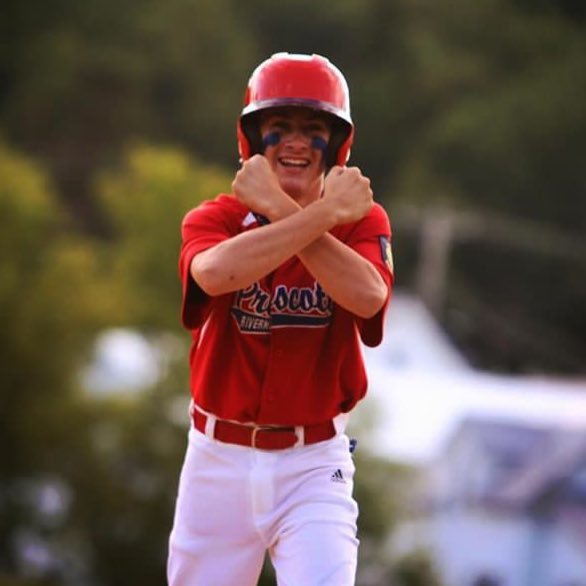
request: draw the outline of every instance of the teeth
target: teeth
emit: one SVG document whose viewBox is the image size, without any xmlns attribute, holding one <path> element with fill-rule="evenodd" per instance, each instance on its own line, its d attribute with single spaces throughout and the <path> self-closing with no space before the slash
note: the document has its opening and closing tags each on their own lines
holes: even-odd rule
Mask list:
<svg viewBox="0 0 586 586">
<path fill-rule="evenodd" d="M 304 159 L 281 158 L 280 160 L 281 164 L 285 165 L 286 166 L 291 166 L 304 167 L 308 165 L 308 161 Z"/>
</svg>

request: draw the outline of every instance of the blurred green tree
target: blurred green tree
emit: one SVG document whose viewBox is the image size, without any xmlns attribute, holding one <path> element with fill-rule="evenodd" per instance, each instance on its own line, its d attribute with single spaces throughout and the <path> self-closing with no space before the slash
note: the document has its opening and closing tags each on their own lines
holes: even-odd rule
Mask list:
<svg viewBox="0 0 586 586">
<path fill-rule="evenodd" d="M 124 301 L 124 325 L 138 327 L 144 330 L 163 330 L 175 331 L 179 329 L 180 286 L 178 274 L 178 262 L 181 239 L 181 221 L 186 213 L 204 200 L 214 198 L 218 193 L 230 191 L 232 177 L 219 167 L 212 167 L 189 157 L 178 149 L 149 146 L 145 144 L 129 146 L 120 168 L 102 173 L 96 181 L 96 193 L 113 229 L 113 236 L 108 245 L 112 271 L 112 280 L 116 289 L 116 298 Z"/>
<path fill-rule="evenodd" d="M 464 29 L 453 19 L 428 37 L 444 50 L 432 50 L 420 62 L 420 71 L 436 94 L 428 101 L 442 105 L 404 168 L 399 190 L 403 197 L 428 200 L 430 195 L 484 209 L 492 209 L 535 220 L 547 221 L 575 231 L 584 231 L 586 212 L 581 194 L 586 186 L 586 173 L 579 154 L 586 148 L 586 120 L 582 106 L 586 98 L 586 55 L 584 39 L 567 22 L 537 15 L 528 17 L 488 2 L 473 11 L 474 20 Z M 454 91 L 445 85 L 450 78 L 440 74 L 445 68 L 464 83 L 462 72 L 468 71 L 467 91 L 454 100 Z"/>
<path fill-rule="evenodd" d="M 65 229 L 68 219 L 52 191 L 46 175 L 31 161 L 0 144 L 0 209 L 5 220 L 0 235 L 0 303 L 3 326 L 0 330 L 0 360 L 3 369 L 1 422 L 2 448 L 6 452 L 1 459 L 4 472 L 23 473 L 42 463 L 36 458 L 31 461 L 26 447 L 35 439 L 39 451 L 52 449 L 41 439 L 56 422 L 51 419 L 52 409 L 58 409 L 59 399 L 72 393 L 75 368 L 96 329 L 116 313 L 106 291 L 100 284 L 99 275 L 104 269 L 87 241 L 74 237 Z"/>
<path fill-rule="evenodd" d="M 0 330 L 0 363 L 2 367 L 2 384 L 0 388 L 0 567 L 9 569 L 18 566 L 19 543 L 28 535 L 37 537 L 44 528 L 43 515 L 37 510 L 41 501 L 35 496 L 44 485 L 51 486 L 55 470 L 69 465 L 70 448 L 77 442 L 76 379 L 78 365 L 84 358 L 93 335 L 116 311 L 99 277 L 103 270 L 90 242 L 70 235 L 68 216 L 62 209 L 44 172 L 30 160 L 0 144 L 0 210 L 4 219 L 0 237 L 0 302 L 2 326 Z"/>
<path fill-rule="evenodd" d="M 464 223 L 453 212 L 447 242 L 449 265 L 442 274 L 440 288 L 446 291 L 446 301 L 437 315 L 475 364 L 486 369 L 513 372 L 543 371 L 577 373 L 584 371 L 586 313 L 579 300 L 586 294 L 584 281 L 576 279 L 586 264 L 586 209 L 582 194 L 586 188 L 586 174 L 581 157 L 586 148 L 586 120 L 583 104 L 586 99 L 586 56 L 582 24 L 547 8 L 520 10 L 518 4 L 489 0 L 474 5 L 464 2 L 449 6 L 429 5 L 428 19 L 411 18 L 405 32 L 411 42 L 410 55 L 414 56 L 413 79 L 420 80 L 414 103 L 431 104 L 434 111 L 413 127 L 417 135 L 415 147 L 408 150 L 389 195 L 399 216 L 402 205 L 434 205 L 427 216 L 432 221 L 433 209 L 442 206 L 477 212 L 476 218 Z M 415 267 L 409 245 L 413 235 L 402 232 L 398 221 L 396 265 L 404 267 L 403 283 L 414 287 Z M 437 221 L 443 220 L 436 209 Z"/>
<path fill-rule="evenodd" d="M 44 173 L 34 163 L 2 146 L 0 150 L 0 208 L 6 221 L 0 236 L 0 303 L 4 328 L 0 331 L 0 360 L 3 371 L 0 418 L 0 568 L 12 575 L 30 576 L 38 584 L 159 584 L 164 581 L 166 550 L 178 477 L 188 426 L 186 376 L 187 344 L 175 339 L 179 328 L 179 295 L 177 268 L 180 223 L 184 213 L 193 205 L 225 188 L 229 181 L 224 173 L 191 161 L 179 151 L 142 146 L 130 148 L 126 162 L 117 173 L 104 174 L 98 181 L 100 200 L 115 227 L 116 238 L 107 244 L 72 235 L 69 216 L 61 210 Z M 80 369 L 90 356 L 90 343 L 99 329 L 115 325 L 142 328 L 163 353 L 160 382 L 138 395 L 91 396 L 83 386 Z M 31 551 L 42 552 L 41 559 L 28 559 Z M 45 498 L 55 504 L 46 511 Z"/>
<path fill-rule="evenodd" d="M 428 554 L 424 551 L 418 550 L 399 558 L 394 564 L 392 572 L 392 578 L 390 584 L 393 586 L 442 586 L 438 571 Z"/>
<path fill-rule="evenodd" d="M 231 0 L 170 0 L 162 4 L 154 0 L 133 0 L 126 2 L 88 0 L 82 5 L 74 0 L 61 0 L 47 8 L 32 0 L 3 2 L 0 34 L 4 40 L 0 60 L 0 121 L 8 140 L 43 160 L 55 179 L 60 193 L 79 216 L 86 230 L 104 232 L 103 219 L 97 211 L 89 185 L 93 171 L 113 163 L 130 137 L 179 144 L 194 150 L 204 159 L 236 165 L 235 123 L 250 63 L 256 59 L 252 38 L 235 18 Z"/>
</svg>

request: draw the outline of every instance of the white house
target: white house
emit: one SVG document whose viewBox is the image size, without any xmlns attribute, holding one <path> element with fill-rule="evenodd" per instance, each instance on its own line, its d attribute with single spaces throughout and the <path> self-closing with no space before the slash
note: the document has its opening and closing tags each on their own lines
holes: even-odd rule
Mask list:
<svg viewBox="0 0 586 586">
<path fill-rule="evenodd" d="M 447 586 L 586 586 L 586 380 L 562 380 L 540 377 L 506 377 L 475 371 L 463 359 L 421 304 L 414 298 L 397 295 L 389 312 L 386 339 L 380 349 L 364 349 L 371 382 L 368 397 L 360 406 L 356 418 L 370 420 L 373 431 L 365 443 L 374 453 L 421 466 L 423 482 L 412 504 L 414 513 L 393 536 L 391 552 L 396 556 L 424 546 L 430 552 Z"/>
<path fill-rule="evenodd" d="M 586 432 L 504 423 L 490 419 L 471 418 L 462 422 L 441 454 L 428 469 L 423 490 L 412 520 L 406 523 L 396 535 L 394 544 L 399 552 L 423 546 L 430 552 L 448 586 L 586 586 Z"/>
</svg>

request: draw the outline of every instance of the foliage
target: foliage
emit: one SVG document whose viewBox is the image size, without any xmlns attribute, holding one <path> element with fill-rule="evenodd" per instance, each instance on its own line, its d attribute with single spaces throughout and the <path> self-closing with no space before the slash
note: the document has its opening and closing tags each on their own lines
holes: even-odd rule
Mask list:
<svg viewBox="0 0 586 586">
<path fill-rule="evenodd" d="M 90 231 L 102 229 L 89 186 L 92 174 L 98 167 L 110 165 L 130 138 L 144 138 L 161 142 L 179 142 L 206 157 L 234 165 L 237 155 L 234 135 L 236 113 L 241 103 L 245 71 L 255 56 L 246 30 L 233 18 L 229 0 L 171 0 L 162 4 L 154 0 L 134 0 L 123 2 L 90 0 L 81 4 L 73 0 L 61 0 L 49 7 L 33 0 L 9 0 L 3 4 L 2 38 L 8 40 L 0 56 L 0 73 L 5 89 L 0 95 L 0 122 L 9 138 L 46 161 L 62 193 Z"/>
<path fill-rule="evenodd" d="M 5 219 L 0 236 L 0 302 L 2 322 L 0 333 L 0 362 L 2 366 L 0 425 L 0 477 L 2 481 L 0 496 L 0 563 L 2 567 L 11 567 L 14 561 L 8 553 L 15 546 L 16 528 L 36 525 L 35 516 L 26 506 L 27 479 L 53 477 L 55 463 L 64 460 L 75 437 L 64 423 L 74 420 L 75 374 L 91 338 L 111 312 L 107 297 L 100 298 L 101 287 L 95 279 L 100 270 L 98 257 L 92 253 L 91 243 L 69 235 L 62 229 L 67 221 L 44 173 L 28 159 L 0 145 L 0 208 Z"/>
<path fill-rule="evenodd" d="M 406 555 L 395 562 L 392 573 L 392 582 L 393 586 L 442 586 L 433 562 L 425 551 L 416 551 Z"/>
<path fill-rule="evenodd" d="M 358 556 L 357 584 L 364 586 L 380 586 L 384 583 L 389 583 L 389 576 L 393 567 L 388 555 L 387 538 L 406 515 L 411 493 L 417 477 L 416 471 L 407 466 L 384 460 L 359 449 L 355 455 L 357 472 L 354 495 L 359 505 L 358 534 L 360 545 Z"/>
<path fill-rule="evenodd" d="M 180 226 L 184 215 L 203 200 L 215 197 L 218 193 L 229 191 L 231 178 L 222 171 L 190 159 L 183 152 L 170 148 L 158 148 L 142 144 L 129 147 L 123 163 L 120 168 L 103 173 L 96 182 L 96 192 L 114 231 L 114 236 L 109 245 L 113 282 L 117 290 L 117 298 L 125 301 L 124 324 L 152 330 L 162 329 L 173 330 L 179 327 L 180 288 L 177 268 L 180 243 Z"/>
<path fill-rule="evenodd" d="M 173 404 L 178 400 L 175 386 L 168 380 L 138 399 L 115 398 L 103 400 L 97 404 L 87 403 L 78 406 L 77 414 L 85 423 L 80 431 L 81 444 L 72 455 L 79 465 L 63 472 L 77 496 L 72 506 L 69 519 L 61 528 L 59 538 L 62 543 L 74 548 L 78 569 L 75 575 L 66 567 L 63 574 L 72 583 L 122 585 L 131 583 L 164 584 L 168 536 L 171 526 L 179 471 L 186 442 L 187 414 L 186 396 L 180 403 L 184 414 L 181 425 L 177 425 L 169 416 L 177 407 Z M 56 554 L 63 557 L 63 551 L 58 549 Z"/>
<path fill-rule="evenodd" d="M 0 334 L 0 358 L 3 374 L 0 417 L 0 567 L 5 571 L 20 571 L 35 583 L 96 584 L 161 583 L 164 579 L 166 540 L 172 517 L 176 483 L 185 441 L 187 410 L 182 371 L 169 364 L 168 374 L 157 388 L 139 399 L 114 398 L 98 401 L 78 392 L 77 372 L 87 353 L 88 343 L 100 326 L 130 317 L 123 313 L 111 283 L 117 280 L 116 272 L 108 273 L 101 264 L 109 253 L 66 230 L 67 218 L 55 200 L 45 176 L 31 161 L 0 147 L 0 209 L 9 220 L 0 234 L 0 299 L 3 327 Z M 181 389 L 182 423 L 177 427 L 173 418 L 177 391 Z M 44 554 L 33 565 L 25 561 L 31 547 Z M 142 221 L 145 242 L 152 236 L 148 222 Z M 42 495 L 55 503 L 47 510 Z M 181 351 L 176 359 L 183 364 L 187 356 Z"/>
<path fill-rule="evenodd" d="M 404 197 L 424 197 L 433 190 L 460 200 L 473 196 L 471 205 L 484 209 L 491 208 L 534 219 L 546 220 L 576 230 L 583 229 L 580 193 L 586 184 L 586 176 L 578 160 L 586 140 L 586 122 L 582 107 L 586 94 L 586 77 L 579 74 L 585 64 L 583 38 L 561 42 L 572 34 L 567 24 L 536 17 L 529 19 L 511 13 L 507 28 L 501 25 L 502 16 L 492 13 L 490 27 L 485 20 L 474 24 L 479 29 L 497 31 L 501 55 L 482 45 L 489 40 L 479 34 L 475 36 L 474 47 L 476 54 L 473 70 L 478 78 L 460 100 L 450 103 L 434 120 L 407 169 L 401 188 Z M 488 75 L 501 77 L 501 83 L 488 83 Z M 453 35 L 450 40 L 459 49 L 457 36 Z"/>
<path fill-rule="evenodd" d="M 2 328 L 0 332 L 0 361 L 3 366 L 3 407 L 0 413 L 2 444 L 5 453 L 1 459 L 3 470 L 24 471 L 33 464 L 20 450 L 27 454 L 30 441 L 29 432 L 39 439 L 50 430 L 52 409 L 59 409 L 59 403 L 55 398 L 67 395 L 71 388 L 71 379 L 77 362 L 83 354 L 84 345 L 110 312 L 109 302 L 96 295 L 94 276 L 101 270 L 96 256 L 91 253 L 91 244 L 61 233 L 65 217 L 49 186 L 46 176 L 32 163 L 20 155 L 11 152 L 4 146 L 0 146 L 0 209 L 5 220 L 0 236 L 0 306 L 2 310 Z"/>
</svg>

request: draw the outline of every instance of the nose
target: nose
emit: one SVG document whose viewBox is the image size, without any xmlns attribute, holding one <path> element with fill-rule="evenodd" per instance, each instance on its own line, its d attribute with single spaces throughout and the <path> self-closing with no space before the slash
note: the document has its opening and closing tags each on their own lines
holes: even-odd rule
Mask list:
<svg viewBox="0 0 586 586">
<path fill-rule="evenodd" d="M 285 145 L 294 150 L 304 151 L 308 149 L 312 151 L 318 151 L 325 157 L 328 146 L 328 141 L 324 138 L 320 136 L 315 136 L 300 129 L 287 134 L 287 137 L 283 137 Z"/>
</svg>

